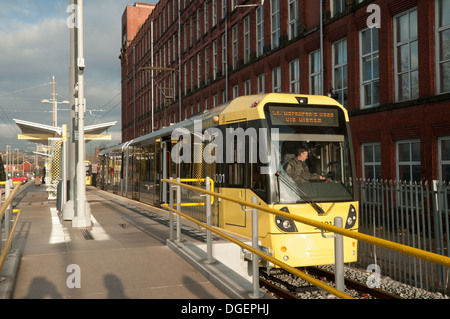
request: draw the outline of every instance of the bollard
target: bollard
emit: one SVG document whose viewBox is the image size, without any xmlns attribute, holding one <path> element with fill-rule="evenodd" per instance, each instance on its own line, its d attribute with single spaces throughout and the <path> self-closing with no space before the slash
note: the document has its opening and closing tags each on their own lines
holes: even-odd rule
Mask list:
<svg viewBox="0 0 450 319">
<path fill-rule="evenodd" d="M 340 290 L 340 291 L 344 292 L 345 288 L 344 279 L 344 255 L 343 240 L 343 236 L 339 234 L 335 234 L 335 277 L 336 289 Z M 343 227 L 343 219 L 340 217 L 334 217 L 334 225 L 338 227 Z"/>
<path fill-rule="evenodd" d="M 215 262 L 212 254 L 212 232 L 209 230 L 207 230 L 207 258 L 206 263 L 213 263 Z M 206 221 L 208 226 L 211 227 L 211 195 L 207 194 L 206 195 Z M 209 177 L 206 177 L 205 186 L 206 184 L 206 189 L 207 191 L 211 191 L 211 182 Z"/>
<path fill-rule="evenodd" d="M 344 279 L 344 256 L 343 235 L 341 235 L 336 233 L 332 235 L 325 235 L 324 230 L 321 229 L 322 237 L 327 238 L 334 238 L 335 256 L 335 280 L 336 288 L 340 291 L 344 292 L 345 288 Z M 334 217 L 334 226 L 343 228 L 343 219 L 340 217 Z"/>
<path fill-rule="evenodd" d="M 173 229 L 174 225 L 173 220 L 173 211 L 170 211 L 169 216 L 169 238 L 172 242 L 173 240 Z M 173 207 L 173 189 L 174 187 L 171 183 L 169 186 L 169 205 L 172 209 Z M 173 177 L 170 177 L 170 180 L 173 181 Z"/>
<path fill-rule="evenodd" d="M 253 274 L 252 278 L 253 282 L 253 291 L 249 295 L 249 297 L 255 299 L 260 298 L 264 295 L 259 291 L 259 255 L 252 253 L 252 270 Z M 258 224 L 258 210 L 254 208 L 251 209 L 252 215 L 252 247 L 259 250 Z M 256 196 L 252 196 L 252 204 L 257 204 L 258 200 Z"/>
</svg>

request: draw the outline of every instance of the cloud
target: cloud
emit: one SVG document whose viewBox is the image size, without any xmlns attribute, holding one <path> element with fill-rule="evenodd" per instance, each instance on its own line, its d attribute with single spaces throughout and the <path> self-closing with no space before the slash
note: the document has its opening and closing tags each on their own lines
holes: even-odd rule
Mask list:
<svg viewBox="0 0 450 319">
<path fill-rule="evenodd" d="M 3 3 L 0 15 L 0 87 L 0 104 L 9 117 L 51 125 L 51 105 L 40 103 L 42 99 L 51 97 L 51 77 L 56 76 L 58 101 L 69 98 L 69 63 L 70 33 L 66 23 L 69 14 L 65 11 L 70 1 L 42 0 L 19 0 L 19 1 Z M 86 113 L 86 124 L 117 121 L 117 125 L 109 131 L 120 142 L 121 115 L 120 101 L 121 79 L 119 53 L 121 42 L 121 18 L 127 2 L 123 1 L 98 0 L 94 1 L 84 1 L 85 55 L 86 66 L 85 73 L 87 108 L 105 110 L 105 112 Z M 3 132 L 10 132 L 10 129 L 5 130 L 11 123 L 0 117 L 0 143 L 3 143 Z M 68 112 L 60 111 L 58 115 L 58 124 L 69 123 Z M 27 109 L 31 112 L 14 113 L 7 111 Z M 59 108 L 67 108 L 66 104 Z M 0 150 L 4 148 L 0 145 Z"/>
</svg>

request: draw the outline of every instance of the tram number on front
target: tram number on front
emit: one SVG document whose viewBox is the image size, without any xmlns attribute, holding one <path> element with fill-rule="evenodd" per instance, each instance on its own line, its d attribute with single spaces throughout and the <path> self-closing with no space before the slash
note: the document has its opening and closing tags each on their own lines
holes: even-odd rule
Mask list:
<svg viewBox="0 0 450 319">
<path fill-rule="evenodd" d="M 214 174 L 214 183 L 216 184 L 220 184 L 225 183 L 225 174 Z"/>
<path fill-rule="evenodd" d="M 333 225 L 333 221 L 325 221 L 322 223 L 329 225 Z M 313 229 L 318 230 L 322 230 L 320 228 L 316 227 Z"/>
</svg>

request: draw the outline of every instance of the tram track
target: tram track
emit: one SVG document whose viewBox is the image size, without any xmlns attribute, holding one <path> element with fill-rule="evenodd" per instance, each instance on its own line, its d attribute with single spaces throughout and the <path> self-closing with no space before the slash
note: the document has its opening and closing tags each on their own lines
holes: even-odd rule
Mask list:
<svg viewBox="0 0 450 319">
<path fill-rule="evenodd" d="M 302 282 L 296 277 L 283 271 L 278 271 L 278 274 L 274 275 L 270 275 L 266 273 L 260 275 L 260 285 L 276 298 L 287 299 L 314 299 L 319 297 L 324 298 L 334 298 L 334 296 L 324 292 L 320 289 L 305 282 Z M 404 299 L 399 296 L 380 289 L 367 287 L 367 285 L 349 278 L 345 278 L 345 283 L 346 293 L 348 293 L 355 298 L 360 299 Z M 335 274 L 330 271 L 316 267 L 306 267 L 301 270 L 323 281 L 327 281 L 332 287 L 334 285 Z"/>
</svg>

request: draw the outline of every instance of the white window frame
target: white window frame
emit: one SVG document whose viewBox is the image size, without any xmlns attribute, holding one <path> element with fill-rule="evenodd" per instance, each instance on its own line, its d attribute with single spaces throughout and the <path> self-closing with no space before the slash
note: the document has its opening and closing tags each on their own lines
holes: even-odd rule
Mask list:
<svg viewBox="0 0 450 319">
<path fill-rule="evenodd" d="M 342 13 L 346 11 L 347 7 L 347 5 L 346 0 L 332 0 L 331 10 L 332 16 L 333 17 Z"/>
<path fill-rule="evenodd" d="M 258 57 L 264 54 L 264 6 L 259 6 L 256 10 L 255 15 L 256 13 L 256 56 Z"/>
<path fill-rule="evenodd" d="M 200 88 L 201 80 L 201 69 L 202 63 L 201 56 L 201 52 L 198 52 L 197 55 L 197 88 Z"/>
<path fill-rule="evenodd" d="M 238 96 L 239 98 L 239 87 L 240 86 L 237 85 L 233 86 L 232 90 L 233 94 L 233 99 L 237 98 Z"/>
<path fill-rule="evenodd" d="M 442 182 L 449 182 L 450 180 L 448 180 L 444 179 L 443 172 L 443 166 L 450 166 L 450 158 L 448 159 L 443 159 L 442 156 L 443 158 L 442 142 L 447 141 L 449 141 L 450 143 L 450 136 L 445 136 L 447 137 L 442 137 L 438 138 L 438 156 L 439 176 L 439 180 Z"/>
<path fill-rule="evenodd" d="M 257 76 L 257 92 L 258 94 L 262 94 L 265 93 L 265 74 L 263 73 Z"/>
<path fill-rule="evenodd" d="M 435 7 L 435 33 L 436 71 L 436 75 L 437 93 L 439 94 L 450 93 L 450 72 L 445 72 L 446 70 L 450 70 L 450 55 L 447 47 L 443 47 L 441 44 L 445 42 L 448 46 L 450 41 L 440 41 L 441 35 L 445 33 L 450 33 L 450 12 L 442 10 L 441 5 L 442 1 L 449 1 L 447 0 L 436 0 Z M 447 12 L 446 17 L 449 22 L 448 24 L 440 25 L 440 18 L 441 14 L 444 15 L 444 12 Z M 447 53 L 447 58 L 442 59 L 440 55 L 441 50 Z M 447 80 L 447 88 L 444 87 L 443 82 L 445 80 Z M 441 69 L 445 65 L 448 67 L 441 72 Z M 442 79 L 442 74 L 446 74 L 446 78 Z"/>
<path fill-rule="evenodd" d="M 377 106 L 380 104 L 379 101 L 380 96 L 379 89 L 379 45 L 377 39 L 377 46 L 375 49 L 374 36 L 375 31 L 378 39 L 378 28 L 367 28 L 359 31 L 360 47 L 360 89 L 361 109 L 363 109 Z M 367 52 L 363 53 L 363 33 L 370 35 L 370 48 Z M 369 61 L 370 65 L 370 78 L 364 80 L 364 69 L 365 65 L 364 61 Z M 370 103 L 365 104 L 367 99 L 365 87 L 370 87 Z M 376 89 L 378 86 L 378 95 L 376 95 L 377 91 Z M 373 75 L 376 74 L 377 76 Z"/>
<path fill-rule="evenodd" d="M 217 22 L 217 0 L 212 0 L 212 27 L 216 26 Z"/>
<path fill-rule="evenodd" d="M 204 58 L 205 64 L 204 77 L 204 81 L 206 85 L 209 81 L 209 68 L 210 70 L 209 61 L 209 46 L 206 46 L 204 50 Z"/>
<path fill-rule="evenodd" d="M 272 69 L 272 92 L 281 92 L 281 67 L 279 66 Z"/>
<path fill-rule="evenodd" d="M 218 65 L 218 53 L 217 40 L 214 40 L 213 43 L 213 80 L 215 80 L 217 79 Z"/>
<path fill-rule="evenodd" d="M 243 23 L 244 25 L 244 63 L 248 63 L 250 60 L 250 15 L 247 15 L 244 19 Z"/>
<path fill-rule="evenodd" d="M 371 179 L 369 180 L 377 179 L 381 179 L 381 143 L 379 142 L 375 142 L 373 143 L 365 143 L 361 144 L 361 151 L 362 173 L 362 178 L 365 179 Z M 372 155 L 373 153 L 372 159 L 366 161 L 366 156 L 365 152 L 366 148 L 371 148 L 372 150 Z M 366 167 L 371 167 L 374 175 L 372 176 L 366 176 Z M 376 158 L 377 149 L 378 149 L 380 153 L 378 157 L 379 157 L 380 161 L 377 161 Z M 380 172 L 380 176 L 377 178 L 376 173 L 378 171 Z"/>
<path fill-rule="evenodd" d="M 227 39 L 225 35 L 225 33 L 223 33 L 222 36 L 222 74 L 225 74 L 227 66 Z"/>
<path fill-rule="evenodd" d="M 207 33 L 209 29 L 209 18 L 208 14 L 209 12 L 208 8 L 209 2 L 204 1 L 204 33 Z"/>
<path fill-rule="evenodd" d="M 410 140 L 402 140 L 396 141 L 396 168 L 397 180 L 400 180 L 400 166 L 409 166 L 410 168 L 410 177 L 409 181 L 413 181 L 413 166 L 421 166 L 421 162 L 419 158 L 418 162 L 417 160 L 413 160 L 412 155 L 412 144 L 417 143 L 419 143 L 419 149 L 420 149 L 420 140 L 418 139 L 412 139 Z M 410 157 L 409 161 L 400 161 L 399 146 L 401 144 L 409 144 L 409 147 Z M 420 154 L 420 150 L 419 150 L 419 154 Z"/>
<path fill-rule="evenodd" d="M 395 81 L 395 95 L 396 101 L 404 101 L 419 98 L 419 86 L 420 78 L 418 64 L 418 57 L 419 51 L 417 46 L 418 41 L 417 32 L 419 30 L 416 30 L 416 35 L 411 37 L 410 30 L 411 30 L 410 21 L 410 16 L 414 11 L 417 18 L 417 8 L 416 7 L 409 10 L 405 11 L 398 15 L 394 16 L 393 20 L 394 28 L 394 59 Z M 397 23 L 398 19 L 406 15 L 407 15 L 408 19 L 408 32 L 409 36 L 406 40 L 401 40 L 397 39 L 398 32 L 398 28 Z M 399 70 L 398 59 L 398 49 L 407 45 L 408 53 L 408 67 L 405 68 L 405 70 Z M 403 76 L 407 76 L 408 82 L 408 86 L 409 94 L 403 97 L 404 93 L 400 94 L 400 89 L 399 77 Z M 411 50 L 416 46 L 417 48 L 417 65 L 412 67 L 411 56 Z M 412 87 L 412 74 L 417 72 L 417 87 Z M 417 19 L 416 20 L 416 27 L 417 25 Z"/>
<path fill-rule="evenodd" d="M 235 69 L 237 68 L 238 64 L 238 55 L 239 51 L 238 44 L 238 24 L 235 24 L 232 28 L 232 68 Z"/>
<path fill-rule="evenodd" d="M 317 50 L 310 53 L 309 56 L 309 90 L 310 94 L 321 95 L 323 94 L 323 90 L 322 77 L 320 70 L 321 59 L 320 54 L 320 50 Z M 318 86 L 316 91 L 316 86 L 314 85 L 316 78 L 318 82 Z M 313 57 L 315 62 L 317 59 L 317 63 L 313 63 Z"/>
<path fill-rule="evenodd" d="M 271 0 L 271 48 L 274 49 L 280 46 L 280 4 L 279 0 Z"/>
<path fill-rule="evenodd" d="M 332 53 L 333 75 L 333 86 L 334 92 L 338 97 L 337 99 L 340 104 L 344 106 L 348 106 L 348 81 L 347 58 L 348 57 L 347 50 L 347 38 L 342 39 L 337 41 L 332 44 Z M 338 56 L 338 61 L 335 60 L 336 56 Z M 339 82 L 341 86 L 339 88 L 338 84 Z"/>
<path fill-rule="evenodd" d="M 298 36 L 298 0 L 289 0 L 288 3 L 288 36 L 289 40 L 290 40 Z"/>
<path fill-rule="evenodd" d="M 289 72 L 290 88 L 290 92 L 299 94 L 300 92 L 300 73 L 299 64 L 299 60 L 298 58 L 289 62 Z"/>
<path fill-rule="evenodd" d="M 249 79 L 244 82 L 244 95 L 251 95 L 251 80 Z"/>
</svg>

